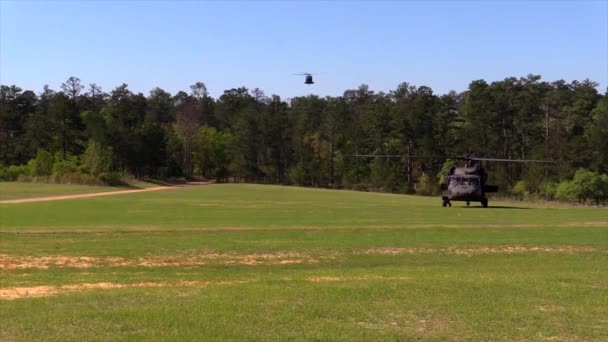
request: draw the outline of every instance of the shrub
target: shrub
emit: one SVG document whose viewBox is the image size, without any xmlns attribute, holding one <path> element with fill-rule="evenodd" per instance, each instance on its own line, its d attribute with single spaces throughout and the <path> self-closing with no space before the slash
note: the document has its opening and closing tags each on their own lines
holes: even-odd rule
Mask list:
<svg viewBox="0 0 608 342">
<path fill-rule="evenodd" d="M 306 172 L 304 169 L 303 163 L 301 162 L 294 167 L 289 168 L 288 177 L 291 183 L 295 184 L 300 185 L 306 184 Z"/>
<path fill-rule="evenodd" d="M 592 199 L 599 204 L 603 199 L 603 193 L 602 178 L 597 173 L 589 171 L 585 169 L 579 169 L 575 174 L 572 183 L 576 191 L 577 199 L 582 202 L 586 202 L 588 199 Z"/>
<path fill-rule="evenodd" d="M 37 153 L 36 158 L 31 160 L 28 164 L 30 171 L 31 176 L 47 176 L 51 175 L 53 170 L 54 158 L 50 153 L 43 149 L 39 149 Z"/>
<path fill-rule="evenodd" d="M 584 203 L 588 200 L 592 200 L 597 204 L 607 200 L 608 198 L 608 175 L 599 175 L 596 173 L 583 169 L 579 169 L 575 174 L 572 181 L 561 182 L 557 188 L 556 194 L 556 198 L 568 200 L 577 200 L 582 203 Z"/>
<path fill-rule="evenodd" d="M 550 200 L 555 199 L 558 186 L 558 184 L 553 182 L 545 182 L 541 184 L 540 188 L 540 192 L 545 198 L 546 199 Z"/>
<path fill-rule="evenodd" d="M 434 185 L 431 181 L 431 179 L 427 174 L 423 173 L 418 180 L 419 181 L 415 184 L 415 188 L 416 194 L 423 195 L 433 195 L 434 193 Z"/>
<path fill-rule="evenodd" d="M 369 184 L 361 183 L 357 183 L 352 185 L 352 190 L 359 191 L 363 191 L 368 192 L 373 187 Z"/>
<path fill-rule="evenodd" d="M 93 175 L 97 176 L 103 173 L 107 173 L 110 171 L 112 156 L 112 152 L 111 148 L 105 148 L 99 143 L 94 140 L 89 140 L 87 148 L 82 156 L 82 162 L 87 171 Z"/>
<path fill-rule="evenodd" d="M 559 183 L 557 187 L 555 196 L 557 199 L 564 200 L 574 200 L 577 198 L 576 193 L 576 191 L 572 185 L 570 181 L 564 181 Z"/>
<path fill-rule="evenodd" d="M 386 169 L 386 164 L 384 160 L 377 157 L 372 160 L 370 167 L 370 179 L 373 187 L 376 191 L 380 189 L 385 183 L 387 170 Z"/>
<path fill-rule="evenodd" d="M 512 194 L 519 198 L 521 200 L 522 200 L 528 197 L 529 193 L 528 188 L 526 181 L 522 180 L 516 183 L 511 190 Z"/>
<path fill-rule="evenodd" d="M 38 176 L 20 175 L 16 180 L 22 182 L 43 183 L 70 184 L 93 185 L 103 185 L 104 183 L 95 177 L 91 175 L 83 173 L 77 172 L 72 173 L 56 173 L 50 176 Z"/>
<path fill-rule="evenodd" d="M 439 172 L 436 176 L 436 177 L 440 184 L 445 184 L 447 181 L 447 176 L 451 168 L 456 166 L 457 164 L 455 160 L 447 159 L 442 166 L 441 170 Z"/>
<path fill-rule="evenodd" d="M 603 196 L 603 200 L 606 201 L 608 201 L 608 176 L 607 174 L 603 174 L 601 177 L 601 184 Z"/>
<path fill-rule="evenodd" d="M 28 165 L 12 165 L 8 167 L 0 167 L 0 181 L 13 181 L 17 180 L 19 176 L 25 175 L 26 176 L 30 174 L 30 171 Z"/>
<path fill-rule="evenodd" d="M 61 173 L 55 174 L 50 177 L 50 181 L 54 183 L 71 184 L 94 185 L 102 185 L 103 183 L 95 177 L 89 174 L 78 172 L 74 172 L 72 173 Z"/>
<path fill-rule="evenodd" d="M 112 186 L 116 186 L 123 185 L 124 183 L 121 179 L 121 174 L 116 172 L 109 172 L 105 173 L 101 173 L 98 177 L 99 180 L 105 184 Z"/>
<path fill-rule="evenodd" d="M 52 171 L 53 174 L 57 174 L 76 173 L 79 171 L 78 158 L 74 156 L 72 156 L 65 159 L 55 158 L 55 163 L 53 164 Z"/>
</svg>

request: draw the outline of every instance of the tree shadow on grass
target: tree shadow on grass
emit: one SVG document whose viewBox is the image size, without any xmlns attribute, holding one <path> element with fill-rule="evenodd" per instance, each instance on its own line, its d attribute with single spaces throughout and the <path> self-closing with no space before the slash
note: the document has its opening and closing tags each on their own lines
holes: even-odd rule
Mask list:
<svg viewBox="0 0 608 342">
<path fill-rule="evenodd" d="M 121 184 L 113 186 L 116 187 L 118 189 L 123 189 L 125 188 L 131 190 L 133 190 L 144 189 L 141 187 L 126 183 L 123 183 Z"/>
<path fill-rule="evenodd" d="M 147 178 L 143 178 L 142 180 L 146 182 L 161 186 L 173 186 L 182 185 L 188 183 L 184 180 L 176 179 L 169 179 L 163 180 Z"/>
<path fill-rule="evenodd" d="M 172 184 L 161 180 L 146 178 L 142 179 L 142 180 L 148 183 L 154 184 L 160 186 L 170 186 L 174 184 Z"/>
</svg>

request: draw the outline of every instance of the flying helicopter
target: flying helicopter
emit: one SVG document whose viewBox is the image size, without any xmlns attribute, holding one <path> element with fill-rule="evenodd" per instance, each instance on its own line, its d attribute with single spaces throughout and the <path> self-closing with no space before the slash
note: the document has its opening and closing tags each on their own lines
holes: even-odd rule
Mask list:
<svg viewBox="0 0 608 342">
<path fill-rule="evenodd" d="M 301 76 L 305 76 L 305 81 L 304 83 L 308 85 L 314 84 L 313 78 L 313 74 L 304 72 L 305 73 L 292 74 L 294 75 Z"/>
<path fill-rule="evenodd" d="M 486 184 L 487 178 L 487 174 L 481 163 L 485 161 L 488 162 L 507 162 L 526 163 L 531 162 L 552 163 L 552 161 L 538 160 L 516 159 L 481 158 L 475 157 L 466 156 L 462 157 L 450 158 L 464 160 L 464 165 L 461 167 L 451 167 L 446 178 L 446 183 L 441 184 L 441 188 L 444 192 L 442 196 L 443 207 L 452 206 L 451 201 L 465 201 L 467 206 L 472 202 L 480 202 L 483 207 L 488 207 L 488 200 L 486 193 L 497 192 L 499 188 L 495 185 L 490 185 Z"/>
</svg>

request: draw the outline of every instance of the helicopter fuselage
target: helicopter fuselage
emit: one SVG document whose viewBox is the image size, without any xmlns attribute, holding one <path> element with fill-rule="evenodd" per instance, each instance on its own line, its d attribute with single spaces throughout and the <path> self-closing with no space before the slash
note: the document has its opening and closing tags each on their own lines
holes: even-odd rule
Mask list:
<svg viewBox="0 0 608 342">
<path fill-rule="evenodd" d="M 460 167 L 452 167 L 449 172 L 447 178 L 447 182 L 441 186 L 445 191 L 442 196 L 443 206 L 451 206 L 451 201 L 465 201 L 468 205 L 472 202 L 480 202 L 482 206 L 487 207 L 488 201 L 486 196 L 486 192 L 494 192 L 498 187 L 485 185 L 487 175 L 484 169 L 477 164 Z"/>
<path fill-rule="evenodd" d="M 448 184 L 446 196 L 451 200 L 474 201 L 480 201 L 483 197 L 483 193 L 481 185 L 479 176 L 449 176 L 448 179 Z"/>
</svg>

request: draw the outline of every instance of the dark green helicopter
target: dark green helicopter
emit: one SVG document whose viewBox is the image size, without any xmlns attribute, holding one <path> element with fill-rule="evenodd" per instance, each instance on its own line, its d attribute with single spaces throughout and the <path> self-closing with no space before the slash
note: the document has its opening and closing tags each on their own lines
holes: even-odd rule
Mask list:
<svg viewBox="0 0 608 342">
<path fill-rule="evenodd" d="M 447 175 L 446 183 L 441 184 L 443 206 L 452 207 L 451 201 L 464 201 L 468 207 L 471 202 L 480 202 L 483 207 L 488 207 L 488 202 L 487 193 L 498 192 L 498 185 L 490 185 L 486 184 L 488 177 L 486 172 L 482 165 L 482 162 L 505 162 L 526 163 L 530 162 L 553 163 L 553 161 L 538 160 L 485 158 L 467 156 L 447 158 L 454 160 L 464 160 L 464 165 L 460 167 L 451 167 Z M 359 154 L 355 154 L 354 157 L 375 158 L 413 158 L 436 159 L 431 157 L 417 156 L 397 155 Z"/>
<path fill-rule="evenodd" d="M 448 173 L 445 184 L 441 184 L 441 189 L 445 191 L 442 196 L 443 207 L 452 206 L 451 201 L 465 201 L 467 206 L 472 202 L 480 202 L 483 207 L 488 207 L 488 202 L 487 193 L 498 192 L 498 186 L 486 184 L 487 178 L 487 174 L 481 163 L 484 162 L 510 162 L 523 163 L 534 162 L 551 163 L 551 161 L 537 160 L 513 159 L 481 158 L 465 156 L 464 157 L 450 158 L 464 160 L 465 164 L 461 167 L 451 167 Z"/>
<path fill-rule="evenodd" d="M 314 74 L 309 73 L 305 72 L 301 73 L 293 74 L 294 75 L 301 76 L 305 76 L 305 81 L 304 83 L 308 85 L 314 84 L 313 77 Z"/>
</svg>

